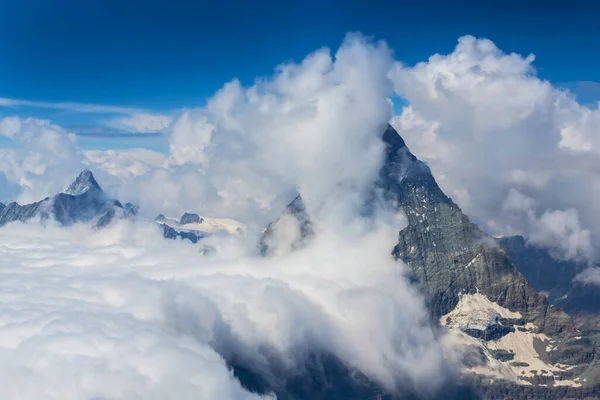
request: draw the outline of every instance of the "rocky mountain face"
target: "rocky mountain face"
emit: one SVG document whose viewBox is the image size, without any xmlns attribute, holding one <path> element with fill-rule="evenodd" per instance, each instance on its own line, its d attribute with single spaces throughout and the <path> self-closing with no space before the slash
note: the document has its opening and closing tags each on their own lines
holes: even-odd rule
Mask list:
<svg viewBox="0 0 600 400">
<path fill-rule="evenodd" d="M 208 236 L 197 231 L 190 231 L 178 230 L 162 222 L 160 225 L 163 231 L 163 237 L 167 239 L 185 239 L 190 241 L 195 244 L 201 239 Z"/>
<path fill-rule="evenodd" d="M 591 266 L 587 263 L 570 260 L 562 260 L 553 256 L 548 249 L 528 243 L 523 236 L 502 237 L 498 241 L 499 245 L 504 249 L 520 272 L 525 275 L 530 283 L 536 290 L 545 294 L 552 305 L 562 308 L 575 319 L 578 326 L 587 328 L 600 329 L 600 287 L 579 281 L 576 277 Z"/>
<path fill-rule="evenodd" d="M 516 267 L 505 249 L 473 223 L 449 197 L 444 194 L 437 184 L 429 168 L 412 154 L 396 131 L 389 125 L 381 137 L 386 145 L 385 159 L 375 190 L 383 192 L 384 197 L 402 209 L 409 223 L 398 235 L 398 243 L 389 252 L 408 265 L 425 296 L 434 322 L 446 328 L 465 351 L 463 362 L 464 376 L 476 380 L 478 386 L 485 385 L 484 397 L 503 399 L 507 392 L 524 395 L 531 386 L 543 387 L 548 398 L 553 398 L 552 393 L 560 393 L 559 388 L 567 387 L 575 397 L 597 391 L 596 341 L 594 335 L 577 331 L 572 319 L 563 311 L 550 305 L 546 297 L 539 293 Z M 302 246 L 312 235 L 310 216 L 306 215 L 301 197 L 296 197 L 281 216 L 267 227 L 259 245 L 260 253 L 267 255 L 275 251 L 278 238 L 274 233 L 283 221 L 294 220 L 301 237 L 290 248 Z"/>
<path fill-rule="evenodd" d="M 179 223 L 182 225 L 193 223 L 195 223 L 199 224 L 203 222 L 203 220 L 198 214 L 192 213 L 184 213 L 180 219 Z"/>
<path fill-rule="evenodd" d="M 94 222 L 97 227 L 103 227 L 107 225 L 116 217 L 121 218 L 127 214 L 127 210 L 116 200 L 110 199 L 102 190 L 90 171 L 83 171 L 69 187 L 66 191 L 32 204 L 23 205 L 13 202 L 0 208 L 0 227 L 15 221 L 24 222 L 37 217 L 42 220 L 53 219 L 65 226 L 80 222 Z"/>
</svg>

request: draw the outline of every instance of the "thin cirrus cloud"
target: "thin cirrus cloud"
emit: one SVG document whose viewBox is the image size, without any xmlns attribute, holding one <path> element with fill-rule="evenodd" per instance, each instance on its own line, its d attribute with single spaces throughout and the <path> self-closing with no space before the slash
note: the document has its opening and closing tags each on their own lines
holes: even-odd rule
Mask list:
<svg viewBox="0 0 600 400">
<path fill-rule="evenodd" d="M 112 116 L 102 121 L 102 125 L 97 127 L 99 132 L 103 127 L 128 133 L 161 133 L 171 124 L 172 116 L 150 112 L 146 109 L 126 107 L 70 102 L 53 102 L 6 98 L 0 98 L 0 107 L 22 108 L 22 107 L 58 110 L 86 114 L 103 114 Z"/>
</svg>

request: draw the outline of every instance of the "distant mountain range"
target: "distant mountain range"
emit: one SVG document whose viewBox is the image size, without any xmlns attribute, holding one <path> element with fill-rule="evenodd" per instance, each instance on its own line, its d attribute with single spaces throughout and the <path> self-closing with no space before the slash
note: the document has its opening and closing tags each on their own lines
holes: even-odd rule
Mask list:
<svg viewBox="0 0 600 400">
<path fill-rule="evenodd" d="M 77 223 L 90 223 L 97 228 L 104 228 L 117 219 L 137 217 L 139 211 L 138 207 L 130 203 L 122 204 L 121 202 L 106 195 L 94 177 L 91 171 L 83 170 L 71 185 L 63 192 L 34 203 L 23 205 L 13 202 L 7 205 L 0 203 L 0 227 L 12 222 L 19 221 L 24 222 L 36 219 L 41 221 L 53 220 L 64 226 L 68 226 Z M 160 226 L 164 237 L 168 239 L 185 239 L 195 243 L 201 239 L 216 233 L 239 234 L 243 233 L 246 229 L 245 225 L 233 220 L 202 217 L 196 214 L 184 213 L 180 220 L 165 217 L 161 214 L 155 220 Z"/>
</svg>

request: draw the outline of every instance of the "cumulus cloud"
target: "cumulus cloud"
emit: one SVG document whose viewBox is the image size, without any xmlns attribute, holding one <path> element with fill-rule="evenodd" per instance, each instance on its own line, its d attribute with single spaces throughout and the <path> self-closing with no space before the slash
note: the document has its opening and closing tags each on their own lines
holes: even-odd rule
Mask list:
<svg viewBox="0 0 600 400">
<path fill-rule="evenodd" d="M 405 266 L 389 254 L 406 219 L 378 203 L 370 216 L 361 216 L 361 208 L 380 170 L 383 154 L 381 135 L 393 112 L 389 100 L 394 85 L 388 76 L 394 62 L 387 45 L 350 34 L 334 54 L 322 48 L 300 62 L 280 65 L 271 77 L 263 78 L 246 88 L 234 79 L 214 95 L 205 107 L 183 111 L 169 126 L 170 152 L 164 156 L 148 151 L 81 152 L 71 135 L 59 129 L 61 140 L 73 140 L 71 156 L 101 172 L 118 198 L 138 202 L 145 213 L 196 211 L 206 215 L 237 218 L 257 229 L 273 218 L 296 193 L 301 193 L 314 224 L 315 238 L 304 249 L 278 251 L 273 258 L 256 257 L 256 241 L 250 236 L 236 239 L 215 236 L 202 241 L 215 251 L 201 258 L 198 247 L 184 241 L 165 241 L 153 222 L 123 220 L 96 232 L 83 226 L 65 227 L 13 224 L 0 231 L 0 343 L 4 343 L 0 375 L 6 381 L 4 397 L 51 398 L 260 398 L 242 388 L 230 369 L 237 365 L 250 370 L 278 389 L 289 374 L 302 375 L 319 354 L 336 359 L 354 375 L 360 373 L 388 390 L 404 389 L 433 394 L 446 380 L 447 365 L 420 293 L 405 278 Z"/>
<path fill-rule="evenodd" d="M 600 109 L 579 104 L 573 96 L 536 76 L 533 55 L 508 54 L 497 48 L 492 41 L 466 36 L 460 38 L 454 51 L 446 55 L 437 54 L 413 66 L 397 64 L 392 73 L 397 94 L 406 99 L 409 104 L 393 122 L 415 154 L 425 160 L 431 167 L 442 188 L 472 217 L 486 229 L 495 234 L 523 233 L 537 243 L 553 248 L 565 258 L 596 257 L 600 244 L 600 216 L 593 201 L 600 193 Z"/>
<path fill-rule="evenodd" d="M 434 56 L 411 67 L 394 62 L 390 50 L 382 43 L 374 43 L 358 35 L 350 35 L 333 55 L 327 48 L 316 51 L 300 62 L 278 66 L 272 76 L 259 79 L 252 86 L 244 87 L 236 79 L 228 83 L 211 98 L 205 107 L 185 110 L 174 117 L 149 113 L 145 110 L 70 103 L 44 103 L 2 98 L 0 105 L 52 107 L 87 112 L 113 112 L 124 116 L 111 120 L 125 130 L 145 132 L 161 130 L 169 137 L 169 151 L 165 158 L 148 162 L 131 153 L 98 153 L 83 160 L 106 174 L 103 178 L 119 197 L 138 203 L 147 215 L 162 213 L 177 215 L 189 211 L 215 216 L 236 218 L 262 226 L 276 215 L 298 190 L 302 192 L 310 208 L 312 199 L 324 198 L 326 190 L 337 185 L 354 185 L 358 192 L 376 169 L 380 144 L 373 138 L 391 116 L 387 98 L 393 89 L 410 104 L 392 121 L 415 154 L 429 163 L 442 188 L 481 226 L 495 235 L 522 233 L 539 244 L 554 248 L 557 257 L 595 258 L 600 244 L 600 217 L 591 200 L 600 196 L 600 112 L 597 107 L 580 105 L 572 95 L 535 76 L 534 55 L 506 54 L 489 40 L 464 36 L 451 54 Z M 21 199 L 38 200 L 37 194 L 50 194 L 51 186 L 65 187 L 49 178 L 34 182 L 22 176 L 40 176 L 42 161 L 22 162 L 23 155 L 5 149 L 4 170 L 12 192 L 25 186 Z M 562 219 L 569 228 L 555 229 L 555 220 Z M 517 194 L 528 200 L 516 209 Z M 64 147 L 77 154 L 68 140 Z M 351 162 L 360 158 L 364 163 Z"/>
<path fill-rule="evenodd" d="M 391 52 L 383 42 L 374 43 L 358 35 L 349 35 L 333 56 L 328 49 L 321 49 L 309 55 L 299 64 L 291 63 L 278 66 L 273 76 L 258 80 L 251 87 L 243 87 L 237 79 L 228 83 L 211 98 L 205 107 L 184 111 L 173 123 L 168 131 L 170 149 L 166 165 L 123 185 L 120 195 L 124 197 L 138 196 L 143 209 L 178 215 L 185 211 L 196 211 L 208 215 L 237 218 L 246 222 L 262 215 L 259 225 L 264 224 L 281 210 L 291 198 L 291 193 L 300 189 L 310 208 L 312 199 L 323 199 L 330 189 L 338 185 L 353 185 L 359 192 L 377 173 L 382 145 L 379 137 L 391 115 L 391 107 L 387 99 L 393 89 L 387 74 L 393 63 Z"/>
<path fill-rule="evenodd" d="M 90 150 L 84 152 L 85 158 L 85 163 L 96 168 L 104 171 L 111 175 L 126 179 L 133 176 L 141 176 L 157 168 L 162 168 L 166 162 L 166 158 L 163 153 L 146 149 L 139 148 L 135 149 L 111 150 Z"/>
<path fill-rule="evenodd" d="M 0 150 L 0 171 L 5 177 L 7 185 L 1 193 L 3 197 L 15 198 L 22 203 L 37 201 L 45 197 L 56 193 L 64 189 L 83 167 L 83 155 L 77 143 L 76 136 L 49 121 L 32 118 L 7 117 L 0 120 L 0 135 L 5 136 L 12 140 L 15 144 L 14 148 Z"/>
</svg>

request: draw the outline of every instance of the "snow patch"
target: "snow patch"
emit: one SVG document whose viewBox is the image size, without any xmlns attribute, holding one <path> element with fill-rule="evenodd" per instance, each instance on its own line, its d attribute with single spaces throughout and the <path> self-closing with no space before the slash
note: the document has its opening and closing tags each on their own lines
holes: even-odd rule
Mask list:
<svg viewBox="0 0 600 400">
<path fill-rule="evenodd" d="M 448 341 L 452 346 L 458 346 L 464 349 L 470 346 L 481 349 L 485 357 L 485 365 L 478 365 L 464 369 L 479 375 L 509 380 L 524 385 L 532 385 L 527 379 L 539 376 L 555 377 L 553 386 L 569 386 L 578 387 L 582 386 L 578 379 L 570 380 L 561 380 L 557 379 L 560 373 L 572 368 L 565 365 L 558 364 L 554 365 L 542 360 L 535 345 L 539 340 L 547 353 L 555 348 L 553 340 L 542 333 L 537 333 L 537 326 L 529 323 L 495 340 L 486 341 L 469 336 L 463 330 L 468 329 L 484 329 L 499 318 L 516 319 L 523 317 L 520 313 L 511 311 L 490 300 L 484 295 L 480 293 L 473 294 L 461 294 L 457 306 L 449 313 L 441 317 L 440 322 L 451 331 Z M 506 361 L 501 361 L 495 358 L 491 353 L 498 350 L 503 350 L 514 354 L 514 358 Z M 455 347 L 451 351 L 457 351 Z"/>
<path fill-rule="evenodd" d="M 192 231 L 210 234 L 221 233 L 225 233 L 233 235 L 240 235 L 246 232 L 246 225 L 238 221 L 222 218 L 214 218 L 203 216 L 199 216 L 204 220 L 200 223 L 196 223 L 180 224 L 178 219 L 170 217 L 167 217 L 159 222 L 182 231 Z"/>
</svg>

